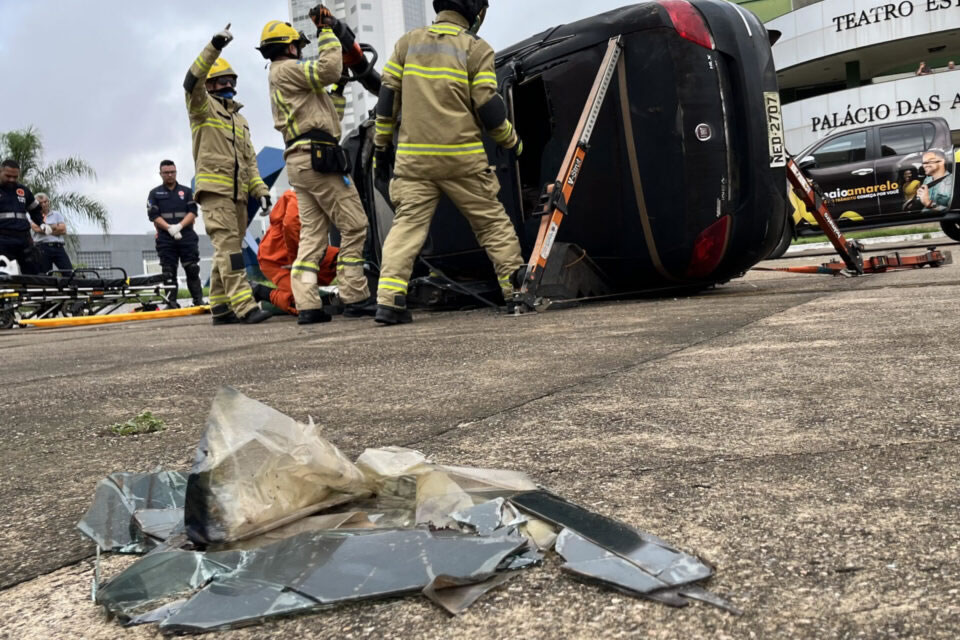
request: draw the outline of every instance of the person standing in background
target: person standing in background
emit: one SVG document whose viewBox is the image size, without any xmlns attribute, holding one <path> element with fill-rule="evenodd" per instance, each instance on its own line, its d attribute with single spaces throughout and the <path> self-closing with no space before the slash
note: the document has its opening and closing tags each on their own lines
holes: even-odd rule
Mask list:
<svg viewBox="0 0 960 640">
<path fill-rule="evenodd" d="M 45 193 L 38 193 L 35 197 L 41 206 L 42 214 L 42 223 L 38 225 L 31 222 L 34 243 L 40 251 L 41 264 L 40 268 L 41 272 L 45 273 L 55 268 L 62 272 L 72 272 L 73 265 L 65 249 L 66 219 L 61 213 L 50 210 L 51 201 Z"/>
</svg>

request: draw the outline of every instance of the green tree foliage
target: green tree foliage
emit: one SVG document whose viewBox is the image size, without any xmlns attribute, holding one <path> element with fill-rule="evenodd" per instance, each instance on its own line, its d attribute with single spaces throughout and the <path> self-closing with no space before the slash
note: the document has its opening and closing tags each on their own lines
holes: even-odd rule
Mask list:
<svg viewBox="0 0 960 640">
<path fill-rule="evenodd" d="M 49 164 L 43 164 L 43 146 L 39 130 L 33 127 L 29 127 L 0 134 L 0 160 L 10 158 L 20 163 L 21 171 L 20 181 L 31 189 L 33 193 L 46 193 L 51 199 L 51 210 L 63 212 L 68 218 L 77 216 L 100 227 L 106 233 L 109 229 L 109 215 L 104 204 L 95 199 L 80 193 L 64 190 L 64 184 L 77 179 L 96 180 L 96 172 L 86 161 L 78 157 L 73 157 L 57 160 Z"/>
</svg>

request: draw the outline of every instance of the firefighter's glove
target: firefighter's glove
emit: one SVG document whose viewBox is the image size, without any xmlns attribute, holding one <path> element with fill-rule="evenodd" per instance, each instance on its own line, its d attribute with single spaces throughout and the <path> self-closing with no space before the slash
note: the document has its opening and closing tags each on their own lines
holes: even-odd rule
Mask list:
<svg viewBox="0 0 960 640">
<path fill-rule="evenodd" d="M 308 14 L 311 20 L 318 29 L 320 29 L 326 26 L 331 27 L 337 23 L 338 19 L 333 15 L 331 11 L 322 4 L 319 4 L 310 10 Z"/>
<path fill-rule="evenodd" d="M 228 24 L 226 28 L 212 37 L 211 44 L 218 50 L 222 50 L 233 40 L 234 36 L 229 30 L 230 25 Z"/>
<path fill-rule="evenodd" d="M 40 227 L 43 234 L 47 235 L 51 235 L 53 234 L 53 230 L 51 226 L 45 223 Z"/>
<path fill-rule="evenodd" d="M 182 224 L 175 224 L 167 227 L 167 231 L 171 237 L 172 237 L 176 240 L 182 239 L 182 233 L 181 235 L 182 228 Z"/>
<path fill-rule="evenodd" d="M 265 216 L 269 215 L 272 205 L 272 201 L 270 195 L 265 195 L 260 197 L 259 201 L 261 209 L 259 213 L 260 216 Z"/>
<path fill-rule="evenodd" d="M 518 142 L 516 146 L 512 149 L 517 157 L 521 156 L 523 152 L 523 145 L 522 141 L 518 137 Z"/>
<path fill-rule="evenodd" d="M 374 171 L 376 179 L 387 183 L 390 179 L 390 153 L 388 149 L 384 147 L 377 147 L 374 154 Z"/>
</svg>

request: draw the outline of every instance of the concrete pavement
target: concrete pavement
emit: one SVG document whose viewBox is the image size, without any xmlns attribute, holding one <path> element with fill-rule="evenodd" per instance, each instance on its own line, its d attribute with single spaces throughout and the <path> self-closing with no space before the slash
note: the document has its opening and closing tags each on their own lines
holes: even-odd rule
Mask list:
<svg viewBox="0 0 960 640">
<path fill-rule="evenodd" d="M 717 576 L 708 586 L 747 612 L 740 619 L 699 604 L 679 611 L 577 582 L 559 572 L 555 563 L 527 572 L 453 621 L 423 600 L 367 603 L 227 634 L 228 638 L 345 637 L 654 637 L 953 638 L 960 634 L 960 422 L 954 390 L 960 377 L 960 264 L 943 268 L 850 279 L 757 272 L 699 296 L 598 304 L 517 319 L 479 312 L 419 315 L 412 326 L 388 329 L 346 319 L 307 330 L 280 319 L 256 327 L 211 328 L 207 318 L 82 329 L 10 332 L 0 335 L 3 447 L 0 459 L 0 638 L 154 638 L 153 628 L 126 630 L 104 620 L 88 598 L 92 547 L 72 528 L 89 503 L 96 481 L 114 470 L 188 469 L 214 390 L 226 383 L 297 418 L 314 417 L 332 441 L 353 457 L 369 446 L 404 445 L 424 450 L 438 462 L 519 469 L 571 500 L 654 533 L 716 564 Z M 101 430 L 148 408 L 170 425 L 164 433 L 132 438 L 103 437 Z M 130 560 L 114 557 L 104 565 L 110 576 Z M 804 258 L 778 264 L 815 263 L 823 258 Z"/>
</svg>

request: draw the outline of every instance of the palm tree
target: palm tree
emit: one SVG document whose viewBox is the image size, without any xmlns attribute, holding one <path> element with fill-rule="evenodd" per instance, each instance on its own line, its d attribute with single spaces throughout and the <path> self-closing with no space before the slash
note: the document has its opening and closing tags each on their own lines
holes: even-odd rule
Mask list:
<svg viewBox="0 0 960 640">
<path fill-rule="evenodd" d="M 86 221 L 94 223 L 106 233 L 109 229 L 109 215 L 104 204 L 97 200 L 77 192 L 62 190 L 61 185 L 66 181 L 78 178 L 96 180 L 96 174 L 93 168 L 85 161 L 77 156 L 55 161 L 48 165 L 43 165 L 43 145 L 39 131 L 31 126 L 24 129 L 0 134 L 0 159 L 15 159 L 21 167 L 20 181 L 34 193 L 46 193 L 51 201 L 51 210 L 57 210 L 67 215 L 76 214 Z"/>
</svg>

